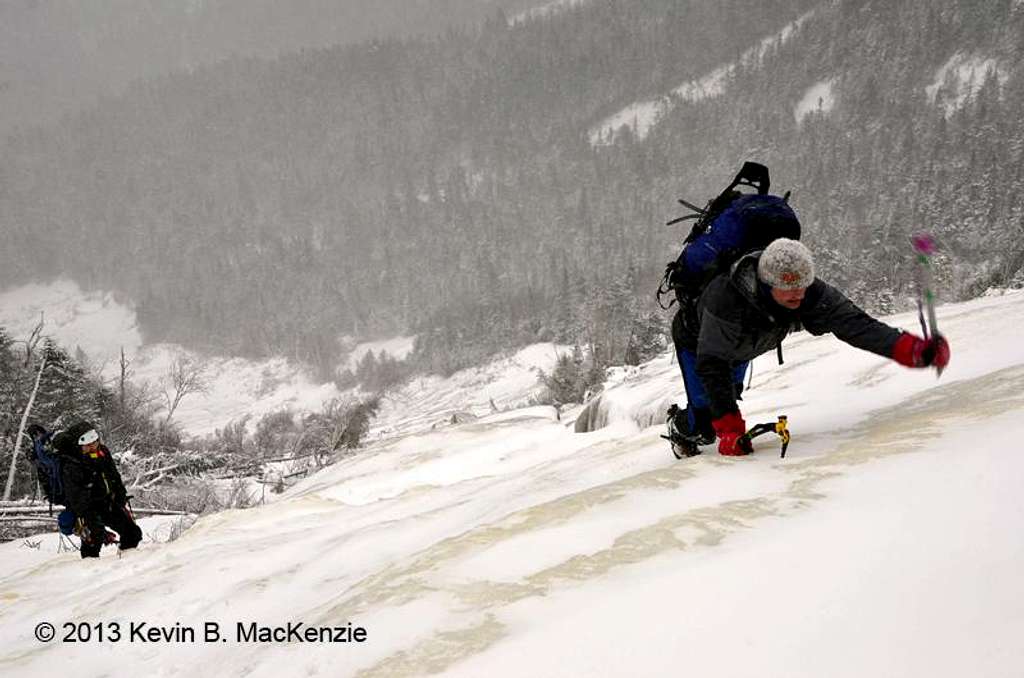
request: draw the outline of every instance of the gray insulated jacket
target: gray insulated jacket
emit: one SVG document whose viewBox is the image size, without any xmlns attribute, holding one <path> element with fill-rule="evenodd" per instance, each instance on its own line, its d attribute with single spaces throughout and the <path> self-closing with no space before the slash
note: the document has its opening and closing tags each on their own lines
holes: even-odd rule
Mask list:
<svg viewBox="0 0 1024 678">
<path fill-rule="evenodd" d="M 767 286 L 759 282 L 756 273 L 760 251 L 745 256 L 735 263 L 729 272 L 718 276 L 706 288 L 698 303 L 699 329 L 687 328 L 687 343 L 694 345 L 697 357 L 696 370 L 708 394 L 713 419 L 738 410 L 736 389 L 732 377 L 734 366 L 777 348 L 790 331 L 805 329 L 814 336 L 831 333 L 849 345 L 889 358 L 901 332 L 865 313 L 837 289 L 817 278 L 810 286 L 799 309 L 789 310 L 775 303 Z"/>
</svg>

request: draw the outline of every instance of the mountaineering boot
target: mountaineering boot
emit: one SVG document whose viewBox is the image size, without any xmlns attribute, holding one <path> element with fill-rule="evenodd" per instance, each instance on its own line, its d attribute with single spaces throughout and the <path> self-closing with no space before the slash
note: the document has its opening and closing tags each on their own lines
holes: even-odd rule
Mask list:
<svg viewBox="0 0 1024 678">
<path fill-rule="evenodd" d="M 673 454 L 676 459 L 683 459 L 701 454 L 698 445 L 707 444 L 701 436 L 693 435 L 689 429 L 687 411 L 681 409 L 674 403 L 668 410 L 666 422 L 668 435 L 661 436 L 670 441 Z"/>
<path fill-rule="evenodd" d="M 681 409 L 674 405 L 669 409 L 669 415 L 675 422 L 675 429 L 685 438 L 694 440 L 698 446 L 711 445 L 716 441 L 716 435 L 712 425 L 709 410 L 697 408 L 692 413 L 692 418 L 695 422 L 695 426 L 691 428 L 691 412 L 689 407 Z"/>
</svg>

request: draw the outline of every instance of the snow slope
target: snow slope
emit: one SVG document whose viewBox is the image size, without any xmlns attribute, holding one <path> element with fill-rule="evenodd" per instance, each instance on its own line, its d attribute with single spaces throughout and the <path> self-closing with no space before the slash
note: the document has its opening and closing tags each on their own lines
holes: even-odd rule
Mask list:
<svg viewBox="0 0 1024 678">
<path fill-rule="evenodd" d="M 835 105 L 834 80 L 829 79 L 817 83 L 809 88 L 794 109 L 794 115 L 797 122 L 801 122 L 807 115 L 817 112 L 826 113 L 832 110 Z"/>
<path fill-rule="evenodd" d="M 757 439 L 757 455 L 733 460 L 711 452 L 683 462 L 673 460 L 657 426 L 641 426 L 680 385 L 670 355 L 617 375 L 603 401 L 609 426 L 578 435 L 549 408 L 537 407 L 486 415 L 468 423 L 391 438 L 298 484 L 273 505 L 203 517 L 176 542 L 148 544 L 120 560 L 107 553 L 98 561 L 82 562 L 73 554 L 26 555 L 19 543 L 0 546 L 0 620 L 6 641 L 0 649 L 0 673 L 42 677 L 60 662 L 74 662 L 77 675 L 206 675 L 214 665 L 218 676 L 407 676 L 618 676 L 690 674 L 702 676 L 1018 676 L 1024 674 L 1023 494 L 1024 352 L 1017 329 L 1024 320 L 1024 294 L 1017 292 L 940 308 L 939 323 L 953 345 L 953 362 L 940 380 L 932 371 L 910 371 L 826 337 L 796 336 L 786 342 L 786 366 L 761 358 L 743 405 L 749 423 L 788 413 L 794 438 L 786 459 L 778 459 L 778 440 Z M 196 630 L 196 642 L 40 643 L 33 633 L 44 620 L 60 627 L 67 622 L 147 624 Z M 298 623 L 364 627 L 368 638 L 359 644 L 238 642 L 235 625 Z M 227 642 L 202 643 L 203 624 L 218 622 Z M 916 318 L 907 314 L 890 320 L 912 328 Z"/>
<path fill-rule="evenodd" d="M 127 354 L 133 354 L 143 343 L 134 312 L 129 306 L 118 301 L 109 293 L 85 292 L 74 282 L 64 279 L 46 284 L 34 283 L 0 291 L 0 325 L 16 340 L 26 339 L 41 320 L 44 324 L 43 335 L 51 337 L 60 345 L 71 350 L 81 348 L 90 358 L 99 362 L 113 362 L 123 346 Z"/>
<path fill-rule="evenodd" d="M 348 358 L 347 365 L 348 369 L 355 370 L 360 362 L 367 354 L 372 352 L 377 359 L 384 353 L 397 360 L 404 360 L 414 348 L 415 337 L 403 336 L 384 340 L 359 343 L 355 345 Z"/>
<path fill-rule="evenodd" d="M 425 431 L 451 425 L 453 419 L 464 421 L 532 405 L 542 394 L 543 388 L 539 383 L 540 370 L 551 372 L 560 354 L 571 352 L 571 348 L 548 343 L 539 343 L 524 348 L 512 355 L 479 367 L 464 369 L 446 378 L 434 375 L 416 378 L 410 383 L 384 395 L 370 435 L 381 437 Z"/>
</svg>

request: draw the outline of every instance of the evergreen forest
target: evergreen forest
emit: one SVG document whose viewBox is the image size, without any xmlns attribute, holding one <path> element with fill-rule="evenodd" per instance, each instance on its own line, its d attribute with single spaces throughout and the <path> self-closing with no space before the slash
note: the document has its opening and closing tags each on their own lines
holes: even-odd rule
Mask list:
<svg viewBox="0 0 1024 678">
<path fill-rule="evenodd" d="M 939 288 L 944 299 L 973 297 L 993 285 L 1020 284 L 1024 257 L 1024 6 L 1014 0 L 834 0 L 644 0 L 592 0 L 531 20 L 511 24 L 500 10 L 481 24 L 435 36 L 398 38 L 304 51 L 272 59 L 235 58 L 181 73 L 135 82 L 125 93 L 53 125 L 19 129 L 7 137 L 0 166 L 0 286 L 65 276 L 90 289 L 113 290 L 134 304 L 147 339 L 244 356 L 287 355 L 330 374 L 338 360 L 340 335 L 364 338 L 416 333 L 415 368 L 447 373 L 501 351 L 542 339 L 581 345 L 607 363 L 624 362 L 669 323 L 653 294 L 666 263 L 675 257 L 688 227 L 664 225 L 681 212 L 676 197 L 701 204 L 722 189 L 748 158 L 771 166 L 774 191 L 789 190 L 822 275 L 872 312 L 900 310 L 914 295 L 909 235 L 927 229 L 940 242 Z M 589 131 L 633 102 L 668 96 L 669 106 L 647 135 L 620 133 L 595 146 Z M 993 66 L 961 102 L 952 79 L 934 84 L 939 69 L 957 55 L 985 57 Z M 692 101 L 669 92 L 732 62 L 722 93 Z M 799 118 L 793 110 L 810 87 L 828 81 L 836 103 Z M 799 29 L 751 57 L 748 50 L 802 16 Z"/>
</svg>

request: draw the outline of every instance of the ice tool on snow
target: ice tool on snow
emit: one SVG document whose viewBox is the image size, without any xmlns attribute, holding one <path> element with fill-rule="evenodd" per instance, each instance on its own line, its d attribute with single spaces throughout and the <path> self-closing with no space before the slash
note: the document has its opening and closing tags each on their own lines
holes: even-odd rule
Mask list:
<svg viewBox="0 0 1024 678">
<path fill-rule="evenodd" d="M 742 438 L 750 442 L 754 438 L 764 434 L 773 432 L 779 435 L 782 441 L 781 458 L 785 458 L 786 452 L 791 439 L 791 435 L 788 428 L 788 417 L 785 415 L 780 415 L 777 422 L 764 423 L 756 425 L 747 431 Z"/>
</svg>

